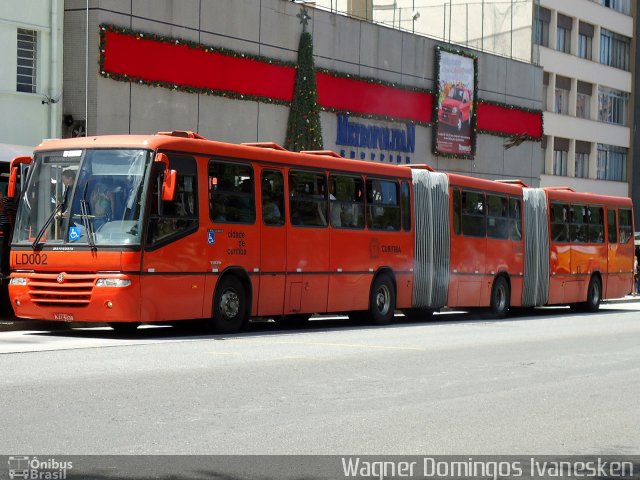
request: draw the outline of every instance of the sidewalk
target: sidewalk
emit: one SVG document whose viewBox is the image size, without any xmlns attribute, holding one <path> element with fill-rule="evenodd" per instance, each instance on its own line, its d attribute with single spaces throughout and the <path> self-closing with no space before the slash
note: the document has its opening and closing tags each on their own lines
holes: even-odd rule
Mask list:
<svg viewBox="0 0 640 480">
<path fill-rule="evenodd" d="M 640 295 L 635 296 L 631 295 L 630 295 L 625 296 L 625 297 L 617 299 L 613 299 L 603 300 L 601 303 L 606 304 L 631 303 L 640 302 Z"/>
</svg>

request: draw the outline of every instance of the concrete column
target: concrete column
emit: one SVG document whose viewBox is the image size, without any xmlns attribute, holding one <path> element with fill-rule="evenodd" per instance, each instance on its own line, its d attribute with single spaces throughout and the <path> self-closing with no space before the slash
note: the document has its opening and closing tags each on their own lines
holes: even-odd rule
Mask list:
<svg viewBox="0 0 640 480">
<path fill-rule="evenodd" d="M 579 25 L 579 21 L 578 18 L 573 17 L 572 20 L 571 41 L 571 45 L 570 52 L 572 55 L 577 56 L 578 52 Z"/>
<path fill-rule="evenodd" d="M 552 135 L 547 135 L 547 144 L 545 154 L 545 174 L 549 175 L 553 175 L 553 163 L 554 145 L 555 137 Z"/>
<path fill-rule="evenodd" d="M 577 79 L 572 77 L 571 82 L 571 89 L 569 95 L 569 115 L 576 117 L 577 92 Z"/>
<path fill-rule="evenodd" d="M 589 155 L 589 173 L 588 177 L 591 179 L 597 179 L 597 143 L 592 141 L 591 146 L 591 151 Z"/>
<path fill-rule="evenodd" d="M 598 117 L 598 88 L 599 88 L 598 84 L 594 83 L 593 85 L 590 106 L 590 119 L 596 121 L 597 121 Z"/>
<path fill-rule="evenodd" d="M 567 177 L 575 177 L 575 139 L 570 139 L 569 148 L 567 155 Z"/>
</svg>

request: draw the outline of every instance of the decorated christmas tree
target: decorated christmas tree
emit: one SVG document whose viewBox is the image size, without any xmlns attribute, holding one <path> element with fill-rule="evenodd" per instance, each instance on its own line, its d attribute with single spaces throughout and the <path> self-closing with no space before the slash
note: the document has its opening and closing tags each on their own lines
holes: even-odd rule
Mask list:
<svg viewBox="0 0 640 480">
<path fill-rule="evenodd" d="M 313 55 L 312 35 L 303 29 L 299 45 L 297 70 L 294 95 L 289 114 L 286 139 L 285 144 L 286 148 L 292 151 L 311 150 L 323 150 L 323 144 L 321 126 L 317 101 L 317 91 Z M 309 17 L 304 9 L 300 16 L 304 27 Z"/>
</svg>

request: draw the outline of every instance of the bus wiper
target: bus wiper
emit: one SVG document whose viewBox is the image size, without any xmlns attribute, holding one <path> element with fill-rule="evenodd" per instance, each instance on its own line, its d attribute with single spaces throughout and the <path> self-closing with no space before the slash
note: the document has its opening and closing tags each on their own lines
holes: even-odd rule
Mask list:
<svg viewBox="0 0 640 480">
<path fill-rule="evenodd" d="M 37 249 L 40 243 L 40 241 L 47 229 L 58 213 L 62 209 L 63 203 L 59 203 L 54 209 L 42 227 L 39 231 L 31 245 L 33 250 Z"/>
<path fill-rule="evenodd" d="M 84 186 L 83 190 L 83 194 L 80 201 L 81 217 L 83 225 L 87 234 L 88 242 L 92 250 L 96 250 L 93 228 L 90 218 L 89 209 L 86 200 L 87 188 L 89 182 L 87 181 Z"/>
</svg>

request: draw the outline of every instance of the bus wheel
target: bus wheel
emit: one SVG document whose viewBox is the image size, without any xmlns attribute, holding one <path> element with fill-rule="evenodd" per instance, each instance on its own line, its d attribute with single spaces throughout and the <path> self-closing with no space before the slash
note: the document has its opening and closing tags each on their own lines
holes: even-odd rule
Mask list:
<svg viewBox="0 0 640 480">
<path fill-rule="evenodd" d="M 213 330 L 220 333 L 229 333 L 238 331 L 245 325 L 247 318 L 247 305 L 246 301 L 247 297 L 245 289 L 240 280 L 236 277 L 231 275 L 223 278 L 217 288 L 214 298 L 212 325 Z"/>
<path fill-rule="evenodd" d="M 370 315 L 374 324 L 381 325 L 389 324 L 394 318 L 396 300 L 395 297 L 395 290 L 390 277 L 385 274 L 380 274 L 375 280 L 371 290 L 369 306 L 370 306 Z"/>
<path fill-rule="evenodd" d="M 508 283 L 504 277 L 501 276 L 496 278 L 495 282 L 494 282 L 491 294 L 491 300 L 490 307 L 493 318 L 504 318 L 508 312 L 510 304 L 510 291 Z"/>
<path fill-rule="evenodd" d="M 591 312 L 597 312 L 599 309 L 601 298 L 601 292 L 602 290 L 600 281 L 597 276 L 593 276 L 590 281 L 588 286 L 587 295 L 587 300 L 585 306 L 586 311 Z"/>
<path fill-rule="evenodd" d="M 135 332 L 140 323 L 136 322 L 113 322 L 108 325 L 118 334 L 129 334 Z"/>
</svg>

